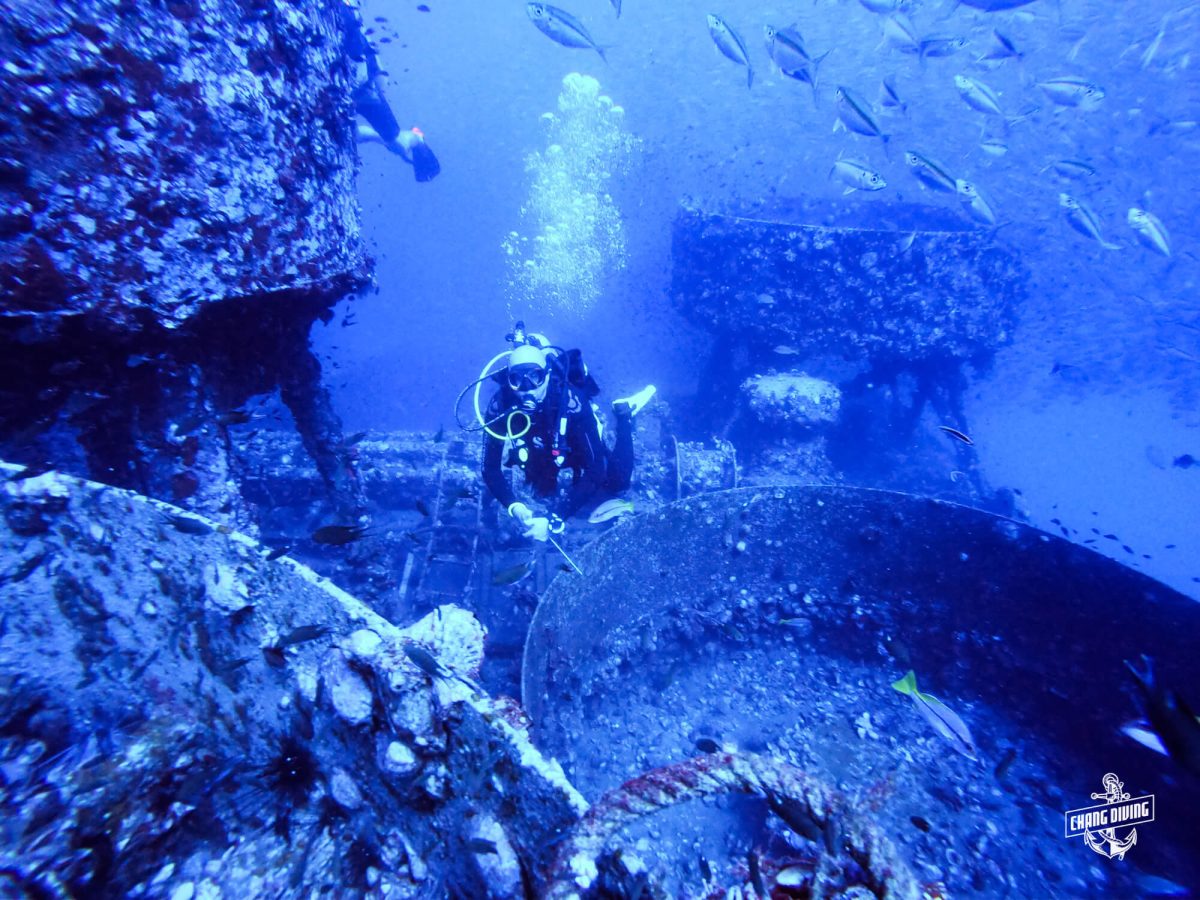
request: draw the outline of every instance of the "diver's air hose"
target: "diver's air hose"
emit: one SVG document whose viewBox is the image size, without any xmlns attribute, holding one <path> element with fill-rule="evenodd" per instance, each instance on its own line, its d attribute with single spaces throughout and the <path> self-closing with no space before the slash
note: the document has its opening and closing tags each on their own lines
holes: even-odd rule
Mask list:
<svg viewBox="0 0 1200 900">
<path fill-rule="evenodd" d="M 479 378 L 474 384 L 473 400 L 475 416 L 481 427 L 485 431 L 491 436 L 502 441 L 518 439 L 529 431 L 532 421 L 528 414 L 518 409 L 510 411 L 505 419 L 505 426 L 506 434 L 500 434 L 490 429 L 491 422 L 485 420 L 480 407 L 480 393 L 481 385 L 496 373 L 489 371 L 495 363 L 511 354 L 512 350 L 505 350 L 493 357 L 484 367 Z M 514 433 L 512 429 L 512 420 L 514 416 L 519 414 L 526 418 L 526 423 L 523 429 Z M 491 421 L 497 421 L 499 417 Z"/>
</svg>

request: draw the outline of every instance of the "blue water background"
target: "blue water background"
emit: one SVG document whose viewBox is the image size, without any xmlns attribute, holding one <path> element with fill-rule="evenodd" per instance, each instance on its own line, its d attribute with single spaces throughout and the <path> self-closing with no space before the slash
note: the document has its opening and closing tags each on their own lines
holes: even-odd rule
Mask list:
<svg viewBox="0 0 1200 900">
<path fill-rule="evenodd" d="M 451 428 L 454 396 L 498 350 L 515 315 L 564 344 L 582 346 L 609 398 L 653 380 L 668 401 L 703 390 L 696 377 L 711 338 L 687 324 L 669 302 L 671 223 L 681 198 L 751 207 L 776 196 L 837 199 L 844 187 L 827 176 L 838 153 L 867 163 L 888 179 L 885 191 L 852 197 L 861 206 L 903 200 L 959 209 L 955 196 L 922 191 L 903 163 L 903 150 L 917 149 L 979 186 L 1004 224 L 995 239 L 1018 250 L 1033 276 L 1013 344 L 1000 352 L 991 371 L 975 374 L 966 412 L 985 476 L 995 485 L 1019 488 L 1033 523 L 1055 532 L 1054 517 L 1089 538 L 1091 527 L 1120 537 L 1097 548 L 1200 598 L 1200 469 L 1172 465 L 1184 453 L 1200 457 L 1200 305 L 1196 243 L 1200 132 L 1169 124 L 1200 119 L 1200 8 L 1194 3 L 1037 1 L 1019 10 L 987 14 L 946 2 L 916 3 L 909 11 L 917 32 L 961 35 L 970 45 L 956 56 L 925 61 L 879 45 L 883 20 L 855 0 L 784 3 L 626 0 L 619 20 L 607 0 L 563 2 L 608 49 L 608 65 L 590 50 L 562 48 L 534 29 L 522 0 L 430 0 L 428 14 L 412 3 L 370 1 L 363 19 L 393 41 L 378 46 L 390 79 L 389 97 L 403 125 L 419 124 L 444 164 L 436 182 L 416 185 L 408 168 L 380 146 L 364 146 L 360 184 L 367 234 L 378 260 L 378 292 L 352 302 L 356 324 L 317 326 L 313 335 L 348 430 Z M 564 75 L 575 71 L 592 75 L 625 111 L 625 127 L 643 141 L 628 174 L 612 184 L 624 221 L 627 266 L 609 277 L 599 300 L 586 312 L 513 301 L 503 241 L 518 228 L 531 183 L 525 159 L 547 145 L 541 114 L 555 108 Z M 883 76 L 893 77 L 908 114 L 879 117 L 891 139 L 890 159 L 879 140 L 834 132 L 834 86 L 844 85 L 874 104 Z M 833 50 L 821 67 L 816 107 L 808 85 L 781 76 L 768 59 L 761 29 L 767 24 L 798 26 L 813 55 Z M 1055 106 L 1034 84 L 1061 75 L 1079 75 L 1103 87 L 1107 98 L 1094 112 Z M 953 84 L 956 73 L 978 78 L 996 91 L 1007 116 L 1029 115 L 1008 130 L 967 107 Z M 749 91 L 744 72 L 717 52 L 705 26 L 705 13 L 720 13 L 743 37 L 757 73 Z M 1166 259 L 1139 244 L 1124 215 L 1134 204 L 1156 213 L 1170 231 L 1174 256 Z M 1071 231 L 1057 205 L 1061 189 L 1092 206 L 1114 251 Z M 1026 58 L 978 66 L 994 27 L 1011 37 Z M 1041 169 L 1060 157 L 1088 160 L 1098 171 L 1091 181 L 1067 182 Z M 1011 149 L 998 159 L 978 148 L 985 127 Z M 1169 13 L 1161 40 L 1145 67 L 1142 61 Z"/>
</svg>

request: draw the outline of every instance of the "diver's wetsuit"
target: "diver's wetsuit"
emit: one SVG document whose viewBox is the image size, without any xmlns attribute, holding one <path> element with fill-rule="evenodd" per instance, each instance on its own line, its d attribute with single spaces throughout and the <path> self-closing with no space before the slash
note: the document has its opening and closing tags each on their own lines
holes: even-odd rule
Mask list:
<svg viewBox="0 0 1200 900">
<path fill-rule="evenodd" d="M 359 65 L 366 64 L 366 79 L 354 89 L 353 96 L 356 111 L 365 119 L 384 141 L 390 144 L 396 141 L 401 129 L 378 84 L 378 77 L 381 72 L 375 53 L 363 32 L 358 12 L 342 2 L 343 49 L 348 59 Z"/>
<path fill-rule="evenodd" d="M 631 418 L 618 416 L 615 447 L 610 450 L 603 441 L 597 417 L 584 393 L 572 385 L 564 390 L 559 373 L 553 372 L 545 399 L 538 409 L 529 413 L 530 429 L 518 439 L 508 442 L 486 433 L 482 473 L 486 486 L 506 510 L 517 499 L 503 470 L 503 466 L 522 466 L 526 481 L 541 500 L 556 496 L 559 470 L 570 468 L 574 474 L 571 488 L 554 506 L 553 511 L 565 519 L 583 511 L 589 511 L 609 496 L 626 490 L 630 484 L 634 462 Z M 488 407 L 487 420 L 500 419 L 490 427 L 494 432 L 505 433 L 505 411 L 519 408 L 516 396 L 504 382 Z M 560 425 L 559 409 L 566 403 L 567 431 L 560 448 L 564 460 L 561 466 L 555 464 L 553 438 Z M 525 423 L 523 415 L 513 416 L 513 432 L 519 432 Z M 506 442 L 509 446 L 508 459 L 503 459 Z M 526 460 L 521 460 L 522 449 Z"/>
</svg>

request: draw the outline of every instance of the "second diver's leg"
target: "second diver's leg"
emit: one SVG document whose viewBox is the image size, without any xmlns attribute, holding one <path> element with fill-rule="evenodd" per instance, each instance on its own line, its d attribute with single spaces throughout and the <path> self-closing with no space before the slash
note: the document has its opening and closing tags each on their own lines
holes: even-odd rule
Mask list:
<svg viewBox="0 0 1200 900">
<path fill-rule="evenodd" d="M 634 466 L 633 429 L 633 416 L 623 415 L 616 415 L 615 443 L 609 455 L 607 478 L 605 484 L 606 493 L 617 494 L 629 489 Z"/>
</svg>

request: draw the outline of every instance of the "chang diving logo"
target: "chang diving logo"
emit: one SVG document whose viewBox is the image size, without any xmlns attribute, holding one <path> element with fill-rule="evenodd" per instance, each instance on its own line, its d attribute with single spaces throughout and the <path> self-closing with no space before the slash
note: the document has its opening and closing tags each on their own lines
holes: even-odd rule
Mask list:
<svg viewBox="0 0 1200 900">
<path fill-rule="evenodd" d="M 1137 843 L 1137 826 L 1153 821 L 1155 817 L 1154 795 L 1147 795 L 1134 798 L 1123 791 L 1123 784 L 1114 773 L 1107 773 L 1102 780 L 1104 792 L 1091 794 L 1092 799 L 1105 800 L 1105 804 L 1067 811 L 1065 815 L 1065 837 L 1083 836 L 1085 843 L 1094 851 L 1109 858 L 1123 859 L 1125 854 Z M 1129 829 L 1122 834 L 1118 834 L 1118 829 Z"/>
</svg>

